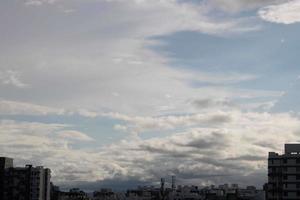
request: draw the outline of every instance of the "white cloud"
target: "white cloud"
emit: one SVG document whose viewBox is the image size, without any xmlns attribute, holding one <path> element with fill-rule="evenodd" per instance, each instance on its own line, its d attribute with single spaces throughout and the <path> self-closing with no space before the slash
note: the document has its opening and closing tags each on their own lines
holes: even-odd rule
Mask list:
<svg viewBox="0 0 300 200">
<path fill-rule="evenodd" d="M 118 131 L 128 131 L 128 127 L 123 125 L 117 124 L 115 126 L 114 124 L 114 129 Z"/>
<path fill-rule="evenodd" d="M 84 117 L 94 118 L 98 116 L 99 116 L 99 114 L 95 112 L 84 109 L 80 109 L 74 112 L 74 113 L 78 114 Z"/>
<path fill-rule="evenodd" d="M 40 6 L 44 4 L 52 4 L 56 2 L 58 2 L 58 0 L 26 0 L 25 3 L 26 5 L 31 6 Z"/>
<path fill-rule="evenodd" d="M 82 141 L 93 141 L 94 139 L 83 133 L 78 131 L 72 130 L 65 130 L 67 131 L 62 131 L 58 132 L 59 137 L 66 139 Z"/>
<path fill-rule="evenodd" d="M 278 23 L 287 24 L 291 24 L 295 23 L 300 22 L 300 1 L 298 0 L 288 0 L 290 1 L 285 1 L 284 3 L 273 5 L 268 6 L 261 9 L 260 9 L 258 13 L 260 17 L 264 20 L 271 22 Z"/>
<path fill-rule="evenodd" d="M 20 72 L 19 72 L 12 70 L 4 70 L 6 71 L 0 69 L 0 84 L 5 85 L 13 86 L 19 88 L 26 88 L 28 85 L 24 83 L 20 80 Z"/>
</svg>

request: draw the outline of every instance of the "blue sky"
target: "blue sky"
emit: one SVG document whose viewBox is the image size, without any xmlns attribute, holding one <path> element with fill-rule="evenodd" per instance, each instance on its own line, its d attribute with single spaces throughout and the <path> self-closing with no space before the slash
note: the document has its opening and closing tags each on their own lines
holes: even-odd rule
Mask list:
<svg viewBox="0 0 300 200">
<path fill-rule="evenodd" d="M 105 185 L 120 188 L 137 184 L 157 184 L 161 177 L 176 175 L 180 184 L 194 184 L 201 185 L 229 183 L 261 186 L 266 180 L 266 159 L 269 151 L 282 151 L 284 143 L 297 142 L 300 128 L 298 97 L 300 74 L 298 54 L 300 47 L 298 39 L 300 31 L 300 1 L 261 0 L 204 0 L 200 1 L 156 0 L 4 0 L 0 2 L 0 149 L 1 155 L 15 158 L 17 166 L 29 163 L 46 166 L 52 169 L 52 180 L 57 184 L 66 188 L 78 185 L 88 190 Z"/>
</svg>

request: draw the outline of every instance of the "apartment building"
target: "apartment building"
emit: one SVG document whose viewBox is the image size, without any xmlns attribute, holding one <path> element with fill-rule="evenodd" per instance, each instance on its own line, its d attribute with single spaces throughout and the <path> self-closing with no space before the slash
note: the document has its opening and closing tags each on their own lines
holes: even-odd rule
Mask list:
<svg viewBox="0 0 300 200">
<path fill-rule="evenodd" d="M 27 165 L 24 167 L 13 167 L 13 159 L 4 157 L 0 157 L 0 175 L 1 179 L 0 184 L 0 199 L 3 200 L 50 200 L 50 181 L 51 173 L 50 169 L 46 169 L 42 166 L 34 167 L 31 165 Z"/>
<path fill-rule="evenodd" d="M 268 182 L 266 190 L 266 196 L 267 200 L 293 200 L 300 199 L 300 144 L 285 144 L 285 149 L 283 154 L 279 154 L 274 152 L 269 152 L 268 165 Z"/>
</svg>

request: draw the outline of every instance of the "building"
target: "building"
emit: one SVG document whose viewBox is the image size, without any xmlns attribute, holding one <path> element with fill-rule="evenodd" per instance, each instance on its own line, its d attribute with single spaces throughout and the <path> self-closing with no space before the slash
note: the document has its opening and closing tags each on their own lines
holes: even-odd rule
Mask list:
<svg viewBox="0 0 300 200">
<path fill-rule="evenodd" d="M 0 198 L 1 200 L 4 195 L 4 185 L 5 183 L 4 184 L 5 179 L 4 178 L 6 170 L 13 167 L 13 159 L 4 157 L 0 157 L 0 197 L 2 198 Z"/>
<path fill-rule="evenodd" d="M 175 190 L 171 187 L 172 188 L 164 187 L 164 197 L 161 194 L 161 188 L 157 187 L 149 186 L 139 187 L 133 190 L 127 190 L 125 200 L 160 200 L 164 198 L 165 200 L 265 200 L 265 194 L 263 190 L 260 190 L 253 186 L 248 186 L 245 188 L 241 188 L 236 184 L 225 184 L 218 187 L 213 186 L 200 188 L 200 187 L 193 185 L 178 185 Z M 124 199 L 118 198 L 116 200 L 122 200 Z M 105 200 L 104 198 L 99 200 Z"/>
<path fill-rule="evenodd" d="M 117 200 L 121 198 L 118 198 L 117 194 L 112 191 L 112 189 L 104 189 L 104 188 L 98 191 L 95 191 L 93 194 L 93 200 Z"/>
<path fill-rule="evenodd" d="M 283 154 L 279 154 L 274 152 L 269 152 L 268 165 L 268 183 L 265 187 L 266 193 L 266 200 L 291 200 L 300 199 L 300 144 L 285 144 L 285 150 Z"/>
<path fill-rule="evenodd" d="M 50 176 L 51 172 L 50 169 L 46 169 L 42 166 L 34 167 L 31 165 L 27 165 L 24 167 L 13 167 L 13 159 L 4 157 L 0 157 L 0 174 L 1 178 L 0 187 L 0 199 L 3 200 L 50 200 Z"/>
<path fill-rule="evenodd" d="M 59 187 L 54 185 L 51 182 L 51 200 L 90 200 L 88 194 L 78 188 L 73 188 L 68 191 L 69 192 L 64 191 L 60 191 Z M 102 200 L 101 198 L 100 200 Z M 106 200 L 105 198 L 104 200 Z"/>
</svg>

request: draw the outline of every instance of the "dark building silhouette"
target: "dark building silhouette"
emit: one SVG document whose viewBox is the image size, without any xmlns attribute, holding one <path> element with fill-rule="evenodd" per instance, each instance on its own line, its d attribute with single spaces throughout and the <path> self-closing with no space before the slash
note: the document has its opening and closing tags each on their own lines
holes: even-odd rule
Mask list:
<svg viewBox="0 0 300 200">
<path fill-rule="evenodd" d="M 90 200 L 90 199 L 86 193 L 82 191 L 78 188 L 73 188 L 68 191 L 70 192 L 66 192 L 60 191 L 58 187 L 54 186 L 52 186 L 52 196 L 51 200 Z"/>
<path fill-rule="evenodd" d="M 51 175 L 50 169 L 46 169 L 41 166 L 35 167 L 31 165 L 27 165 L 24 167 L 13 167 L 13 159 L 4 157 L 0 157 L 0 199 L 3 200 L 50 200 L 50 173 Z"/>
<path fill-rule="evenodd" d="M 266 193 L 266 200 L 291 200 L 300 199 L 300 144 L 285 144 L 285 150 L 284 154 L 280 154 L 273 152 L 269 152 L 268 165 L 268 183 L 265 187 Z"/>
</svg>

